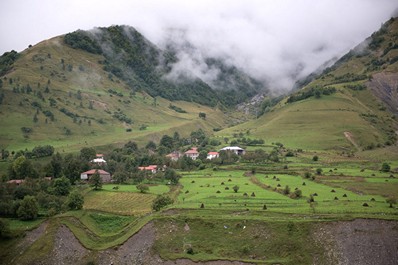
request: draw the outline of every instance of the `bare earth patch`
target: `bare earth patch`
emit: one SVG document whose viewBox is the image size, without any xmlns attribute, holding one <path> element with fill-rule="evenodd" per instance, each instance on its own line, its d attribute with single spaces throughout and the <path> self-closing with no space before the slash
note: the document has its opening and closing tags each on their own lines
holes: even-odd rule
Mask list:
<svg viewBox="0 0 398 265">
<path fill-rule="evenodd" d="M 319 244 L 323 245 L 326 250 L 324 256 L 325 260 L 320 263 L 317 258 L 313 264 L 331 264 L 346 265 L 352 264 L 359 265 L 373 265 L 377 264 L 388 265 L 393 265 L 398 264 L 398 221 L 391 221 L 367 219 L 358 219 L 353 221 L 346 221 L 323 224 L 320 224 L 314 235 L 316 240 Z"/>
</svg>

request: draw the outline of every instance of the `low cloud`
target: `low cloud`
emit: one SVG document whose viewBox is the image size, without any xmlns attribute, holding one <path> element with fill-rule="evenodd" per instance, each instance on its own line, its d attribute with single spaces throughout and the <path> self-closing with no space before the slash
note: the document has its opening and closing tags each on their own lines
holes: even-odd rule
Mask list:
<svg viewBox="0 0 398 265">
<path fill-rule="evenodd" d="M 0 30 L 0 53 L 13 49 L 21 50 L 29 45 L 54 36 L 80 29 L 88 29 L 119 24 L 129 25 L 134 27 L 150 40 L 160 47 L 165 48 L 170 42 L 170 31 L 175 39 L 179 36 L 174 33 L 183 34 L 184 43 L 174 39 L 180 63 L 176 64 L 171 75 L 194 74 L 209 82 L 217 73 L 217 69 L 207 66 L 203 60 L 208 57 L 222 58 L 228 63 L 234 64 L 249 74 L 261 80 L 267 80 L 272 90 L 289 90 L 297 78 L 303 77 L 314 71 L 331 58 L 339 58 L 375 31 L 398 10 L 398 3 L 394 0 L 325 0 L 321 1 L 303 0 L 263 1 L 257 0 L 245 1 L 223 0 L 213 1 L 209 0 L 193 1 L 173 0 L 169 1 L 151 0 L 145 1 L 115 0 L 111 2 L 88 0 L 84 1 L 38 0 L 25 1 L 21 0 L 5 0 L 0 3 L 0 22 L 3 26 Z"/>
</svg>

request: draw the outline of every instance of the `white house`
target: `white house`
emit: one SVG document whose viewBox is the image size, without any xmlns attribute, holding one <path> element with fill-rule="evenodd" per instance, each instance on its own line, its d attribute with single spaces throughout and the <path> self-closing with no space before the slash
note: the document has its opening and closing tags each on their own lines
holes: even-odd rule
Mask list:
<svg viewBox="0 0 398 265">
<path fill-rule="evenodd" d="M 207 155 L 207 159 L 211 160 L 215 158 L 218 158 L 219 157 L 219 153 L 217 152 L 209 152 Z"/>
<path fill-rule="evenodd" d="M 245 154 L 245 150 L 237 146 L 227 146 L 229 147 L 225 147 L 220 150 L 221 151 L 229 151 L 233 152 L 238 155 L 243 155 Z"/>
<path fill-rule="evenodd" d="M 198 152 L 196 147 L 193 147 L 193 148 L 185 152 L 184 155 L 191 158 L 193 160 L 197 160 L 195 159 L 199 156 L 199 152 Z"/>
</svg>

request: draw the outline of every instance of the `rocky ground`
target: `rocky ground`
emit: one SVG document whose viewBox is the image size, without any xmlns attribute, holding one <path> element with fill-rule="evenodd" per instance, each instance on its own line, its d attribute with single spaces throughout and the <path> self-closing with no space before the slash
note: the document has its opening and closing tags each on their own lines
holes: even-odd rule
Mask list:
<svg viewBox="0 0 398 265">
<path fill-rule="evenodd" d="M 365 265 L 377 264 L 388 265 L 398 264 L 398 222 L 394 221 L 359 219 L 358 220 L 316 224 L 313 236 L 317 243 L 322 245 L 325 250 L 323 256 L 315 257 L 313 264 L 320 264 L 325 265 L 332 264 L 344 265 L 348 264 Z M 85 249 L 66 226 L 60 226 L 57 231 L 53 249 L 47 257 L 39 262 L 32 262 L 31 264 L 49 265 L 58 264 L 98 264 L 103 265 L 118 264 L 149 265 L 161 264 L 172 265 L 242 265 L 248 263 L 225 261 L 193 262 L 187 259 L 181 259 L 173 261 L 163 261 L 152 249 L 156 236 L 156 229 L 152 223 L 148 223 L 136 234 L 120 246 L 102 251 L 92 251 Z M 43 223 L 40 227 L 28 233 L 18 246 L 20 255 L 36 240 L 45 232 L 47 223 Z"/>
</svg>

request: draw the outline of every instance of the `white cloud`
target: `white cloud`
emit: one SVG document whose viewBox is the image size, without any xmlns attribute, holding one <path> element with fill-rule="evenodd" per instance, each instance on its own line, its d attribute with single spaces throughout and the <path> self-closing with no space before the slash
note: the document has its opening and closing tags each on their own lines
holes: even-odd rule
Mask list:
<svg viewBox="0 0 398 265">
<path fill-rule="evenodd" d="M 300 77 L 310 73 L 326 61 L 335 56 L 341 56 L 376 30 L 387 20 L 398 7 L 396 0 L 324 0 L 236 1 L 220 0 L 216 1 L 206 0 L 189 1 L 179 0 L 166 1 L 156 0 L 137 1 L 121 0 L 105 1 L 87 0 L 83 1 L 73 0 L 2 0 L 0 4 L 0 53 L 14 49 L 19 51 L 42 40 L 79 29 L 90 29 L 94 27 L 118 24 L 131 25 L 160 47 L 167 37 L 168 29 L 184 29 L 187 40 L 199 48 L 203 56 L 222 56 L 258 78 L 271 80 L 275 89 L 288 88 L 292 85 L 292 75 Z M 202 64 L 194 63 L 197 58 L 190 58 L 182 51 L 180 56 L 185 56 L 184 64 L 191 62 L 191 67 L 205 78 L 207 71 L 214 75 L 214 69 L 206 69 Z"/>
</svg>

